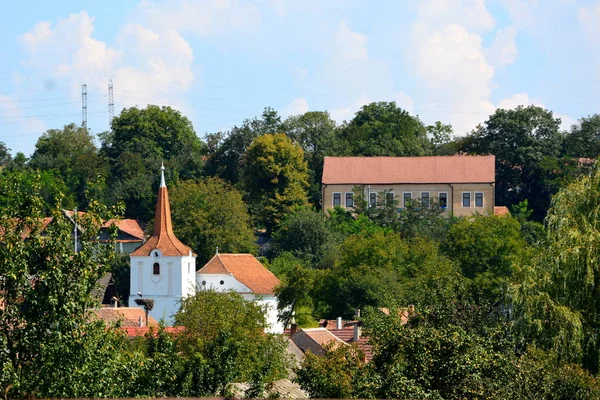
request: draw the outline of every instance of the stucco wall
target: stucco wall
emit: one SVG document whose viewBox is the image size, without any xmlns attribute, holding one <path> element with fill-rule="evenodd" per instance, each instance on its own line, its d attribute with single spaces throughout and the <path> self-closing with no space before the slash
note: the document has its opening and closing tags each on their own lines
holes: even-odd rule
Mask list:
<svg viewBox="0 0 600 400">
<path fill-rule="evenodd" d="M 403 193 L 410 193 L 413 200 L 421 198 L 421 192 L 429 192 L 430 198 L 437 200 L 441 191 L 447 193 L 448 205 L 443 214 L 449 216 L 451 212 L 456 216 L 466 216 L 478 212 L 483 214 L 488 213 L 493 213 L 494 201 L 494 189 L 493 184 L 483 183 L 475 183 L 473 184 L 406 184 L 384 185 L 364 185 L 364 190 L 365 198 L 368 199 L 369 193 L 378 193 L 391 190 L 394 194 L 394 198 L 398 201 L 398 208 L 403 208 Z M 341 193 L 341 206 L 351 211 L 351 208 L 346 207 L 346 193 L 352 193 L 355 185 L 323 185 L 322 191 L 323 197 L 322 202 L 324 211 L 333 207 L 333 197 L 334 193 Z M 467 208 L 462 206 L 462 192 L 469 192 L 471 195 L 471 206 Z M 479 192 L 483 193 L 483 207 L 475 207 L 475 192 Z"/>
</svg>

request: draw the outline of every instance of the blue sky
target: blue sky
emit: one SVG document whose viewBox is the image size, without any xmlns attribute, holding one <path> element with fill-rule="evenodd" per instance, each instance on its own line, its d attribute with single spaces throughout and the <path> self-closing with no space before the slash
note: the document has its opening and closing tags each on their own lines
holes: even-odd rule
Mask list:
<svg viewBox="0 0 600 400">
<path fill-rule="evenodd" d="M 0 139 L 14 152 L 32 153 L 37 139 L 46 129 L 59 128 L 70 122 L 81 123 L 81 84 L 88 85 L 88 126 L 95 135 L 108 129 L 108 79 L 113 76 L 116 114 L 125 107 L 153 104 L 174 106 L 191 119 L 199 136 L 226 129 L 260 113 L 269 105 L 285 116 L 312 110 L 327 110 L 338 123 L 350 119 L 361 106 L 372 101 L 394 101 L 429 124 L 439 120 L 453 125 L 456 135 L 464 135 L 496 109 L 532 104 L 541 105 L 555 112 L 566 128 L 582 117 L 600 111 L 600 0 L 506 0 L 342 1 L 230 0 L 56 1 L 24 1 L 4 3 L 0 21 Z"/>
</svg>

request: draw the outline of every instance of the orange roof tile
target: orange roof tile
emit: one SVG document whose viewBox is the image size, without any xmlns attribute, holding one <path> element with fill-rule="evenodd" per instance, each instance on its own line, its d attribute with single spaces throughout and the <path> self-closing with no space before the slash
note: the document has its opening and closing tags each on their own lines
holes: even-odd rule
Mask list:
<svg viewBox="0 0 600 400">
<path fill-rule="evenodd" d="M 126 233 L 139 239 L 144 239 L 144 233 L 142 229 L 137 221 L 133 219 L 125 219 L 117 220 L 111 219 L 102 225 L 103 228 L 107 228 L 115 224 L 119 230 Z"/>
<path fill-rule="evenodd" d="M 323 184 L 388 184 L 411 183 L 490 183 L 495 182 L 495 155 L 487 156 L 439 156 L 417 157 L 325 157 L 322 179 Z"/>
<path fill-rule="evenodd" d="M 333 341 L 332 349 L 335 349 L 342 345 L 345 345 L 346 343 L 331 333 L 331 332 L 324 328 L 312 328 L 308 329 L 301 329 L 291 336 L 292 341 L 304 352 L 310 351 L 317 355 L 321 355 L 325 354 L 325 348 Z"/>
<path fill-rule="evenodd" d="M 494 206 L 494 215 L 500 216 L 505 215 L 510 215 L 510 213 L 509 209 L 505 206 Z"/>
<path fill-rule="evenodd" d="M 155 209 L 154 232 L 151 238 L 145 243 L 134 251 L 130 256 L 149 256 L 153 249 L 158 249 L 166 256 L 184 256 L 193 254 L 191 248 L 185 245 L 177 239 L 173 232 L 172 225 L 168 192 L 167 188 L 164 182 L 164 167 L 162 167 L 161 182 L 158 192 L 158 197 Z"/>
<path fill-rule="evenodd" d="M 126 327 L 122 328 L 126 333 L 129 338 L 139 337 L 144 336 L 148 333 L 151 332 L 156 336 L 158 332 L 157 328 L 153 326 L 149 327 Z M 186 329 L 182 326 L 167 326 L 169 327 L 164 327 L 164 331 L 171 334 L 177 334 Z"/>
<path fill-rule="evenodd" d="M 201 274 L 227 274 L 231 275 L 237 280 L 249 288 L 254 294 L 274 294 L 274 290 L 280 283 L 279 279 L 270 271 L 266 268 L 251 254 L 216 254 L 211 260 L 196 273 Z"/>
<path fill-rule="evenodd" d="M 142 308 L 130 307 L 104 307 L 100 308 L 90 309 L 91 314 L 95 317 L 101 319 L 108 324 L 121 323 L 121 327 L 126 328 L 132 328 L 139 327 L 139 319 L 141 318 L 144 325 L 146 320 L 145 312 Z M 158 322 L 150 316 L 148 316 L 148 326 L 158 326 Z"/>
</svg>

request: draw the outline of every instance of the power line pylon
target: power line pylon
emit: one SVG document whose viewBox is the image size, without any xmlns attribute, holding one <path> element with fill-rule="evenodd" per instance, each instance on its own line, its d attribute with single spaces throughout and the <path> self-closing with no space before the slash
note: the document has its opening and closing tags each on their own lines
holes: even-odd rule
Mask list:
<svg viewBox="0 0 600 400">
<path fill-rule="evenodd" d="M 108 90 L 108 102 L 109 122 L 109 128 L 110 128 L 112 121 L 114 117 L 114 102 L 113 85 L 112 76 L 109 77 Z"/>
<path fill-rule="evenodd" d="M 83 83 L 82 88 L 82 127 L 87 130 L 87 85 Z"/>
</svg>

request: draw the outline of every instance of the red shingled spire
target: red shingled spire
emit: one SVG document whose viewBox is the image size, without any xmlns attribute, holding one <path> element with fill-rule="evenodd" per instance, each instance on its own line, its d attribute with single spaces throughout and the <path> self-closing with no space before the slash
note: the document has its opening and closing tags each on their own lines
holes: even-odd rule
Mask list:
<svg viewBox="0 0 600 400">
<path fill-rule="evenodd" d="M 168 192 L 165 182 L 164 175 L 164 164 L 161 167 L 161 179 L 155 211 L 154 228 L 153 236 L 145 243 L 131 254 L 131 256 L 149 256 L 153 249 L 158 249 L 161 251 L 163 256 L 185 256 L 191 254 L 191 248 L 180 242 L 173 233 Z"/>
</svg>

